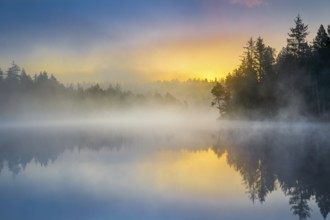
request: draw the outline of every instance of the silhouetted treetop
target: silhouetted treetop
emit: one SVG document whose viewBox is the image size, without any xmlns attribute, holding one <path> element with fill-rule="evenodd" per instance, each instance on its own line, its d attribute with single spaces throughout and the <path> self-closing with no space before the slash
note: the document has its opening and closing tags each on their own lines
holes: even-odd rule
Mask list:
<svg viewBox="0 0 330 220">
<path fill-rule="evenodd" d="M 330 38 L 327 33 L 323 25 L 321 25 L 318 30 L 317 34 L 314 40 L 313 41 L 313 49 L 314 51 L 327 50 L 330 45 Z"/>
<path fill-rule="evenodd" d="M 287 40 L 287 44 L 288 52 L 295 57 L 299 59 L 303 58 L 308 55 L 309 50 L 309 46 L 307 41 L 306 38 L 309 34 L 308 29 L 308 25 L 305 25 L 300 17 L 300 15 L 298 15 L 295 20 L 295 27 L 291 28 L 290 27 L 290 32 L 288 33 L 289 37 Z"/>
</svg>

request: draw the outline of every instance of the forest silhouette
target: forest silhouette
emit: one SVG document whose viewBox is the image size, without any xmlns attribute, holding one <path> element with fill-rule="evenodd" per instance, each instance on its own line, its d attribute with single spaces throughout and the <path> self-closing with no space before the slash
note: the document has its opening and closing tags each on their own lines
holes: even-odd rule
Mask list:
<svg viewBox="0 0 330 220">
<path fill-rule="evenodd" d="M 295 25 L 289 31 L 287 40 L 287 44 L 275 57 L 275 50 L 271 47 L 266 45 L 260 36 L 255 40 L 251 38 L 246 44 L 240 65 L 224 79 L 216 84 L 211 91 L 214 97 L 212 104 L 217 107 L 221 116 L 226 117 L 244 116 L 250 118 L 270 118 L 278 116 L 288 118 L 293 118 L 301 116 L 317 117 L 329 120 L 330 103 L 330 24 L 326 31 L 323 25 L 320 26 L 316 35 L 312 43 L 308 43 L 307 39 L 308 33 L 308 25 L 304 24 L 299 14 L 294 21 Z"/>
<path fill-rule="evenodd" d="M 125 90 L 118 84 L 113 85 L 109 83 L 106 88 L 97 83 L 83 86 L 79 84 L 75 85 L 71 84 L 67 86 L 57 80 L 54 75 L 50 75 L 44 71 L 31 77 L 25 70 L 20 68 L 14 61 L 5 73 L 0 68 L 0 118 L 5 118 L 18 119 L 31 116 L 75 116 L 88 113 L 99 113 L 103 111 L 107 111 L 123 109 L 131 109 L 135 107 L 144 107 L 150 109 L 161 106 L 168 107 L 185 108 L 186 103 L 180 101 L 169 92 L 163 91 L 161 93 L 157 91 L 151 92 L 142 92 L 134 93 L 129 90 Z M 175 84 L 174 80 L 171 84 Z"/>
</svg>

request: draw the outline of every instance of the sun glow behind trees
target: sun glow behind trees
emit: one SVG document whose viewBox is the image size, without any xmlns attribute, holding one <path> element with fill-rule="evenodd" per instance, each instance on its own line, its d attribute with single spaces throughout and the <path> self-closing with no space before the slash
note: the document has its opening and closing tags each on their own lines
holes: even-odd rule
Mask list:
<svg viewBox="0 0 330 220">
<path fill-rule="evenodd" d="M 157 1 L 147 0 L 141 2 L 134 0 L 114 0 L 78 1 L 74 0 L 56 1 L 52 0 L 36 1 L 16 0 L 12 1 L 1 1 L 0 10 L 1 19 L 0 26 L 1 33 L 0 40 L 0 66 L 4 67 L 13 60 L 25 67 L 27 72 L 34 73 L 45 70 L 55 75 L 62 83 L 72 83 L 114 81 L 160 80 L 198 78 L 214 79 L 215 75 L 224 76 L 238 64 L 241 48 L 246 40 L 253 34 L 254 40 L 260 35 L 279 52 L 286 39 L 281 33 L 287 32 L 288 22 L 298 11 L 305 18 L 307 23 L 316 28 L 310 29 L 311 34 L 316 33 L 318 24 L 325 23 L 329 20 L 328 16 L 329 1 L 322 0 L 315 3 L 307 0 L 298 1 L 220 0 L 194 0 L 190 1 L 164 0 Z"/>
</svg>

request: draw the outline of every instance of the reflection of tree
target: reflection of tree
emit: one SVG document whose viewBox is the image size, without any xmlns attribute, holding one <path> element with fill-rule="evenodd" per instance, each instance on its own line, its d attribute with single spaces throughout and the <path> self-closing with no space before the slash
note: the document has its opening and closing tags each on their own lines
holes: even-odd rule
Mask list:
<svg viewBox="0 0 330 220">
<path fill-rule="evenodd" d="M 253 202 L 258 199 L 261 203 L 265 201 L 267 195 L 275 190 L 277 186 L 289 197 L 289 202 L 292 213 L 302 219 L 308 219 L 311 215 L 311 209 L 308 202 L 313 198 L 318 206 L 323 217 L 326 218 L 330 210 L 330 163 L 328 159 L 330 156 L 330 146 L 326 137 L 329 132 L 327 128 L 318 129 L 312 128 L 291 128 L 288 127 L 280 129 L 273 128 L 250 130 L 242 128 L 240 129 L 227 129 L 221 132 L 221 137 L 218 142 L 213 148 L 216 154 L 227 152 L 227 163 L 240 173 L 247 188 L 249 197 Z"/>
<path fill-rule="evenodd" d="M 330 211 L 330 192 L 327 193 L 329 194 L 320 194 L 315 196 L 316 203 L 317 203 L 320 209 L 320 211 L 322 215 L 324 218 L 325 220 L 327 216 Z"/>
<path fill-rule="evenodd" d="M 42 166 L 47 166 L 49 162 L 54 162 L 60 154 L 62 154 L 65 150 L 82 149 L 87 148 L 93 150 L 98 150 L 102 148 L 117 149 L 121 147 L 123 143 L 129 143 L 131 139 L 117 133 L 111 133 L 110 129 L 108 132 L 103 131 L 94 131 L 79 129 L 76 131 L 69 131 L 69 129 L 65 129 L 61 131 L 48 129 L 47 131 L 41 131 L 41 129 L 36 130 L 16 129 L 12 131 L 0 131 L 1 140 L 0 141 L 0 172 L 4 167 L 5 164 L 10 171 L 16 174 L 26 167 L 26 165 L 34 161 Z"/>
<path fill-rule="evenodd" d="M 46 166 L 50 163 L 54 162 L 60 155 L 67 151 L 81 150 L 96 151 L 104 150 L 117 151 L 121 149 L 133 148 L 142 151 L 149 149 L 155 150 L 155 148 L 160 149 L 172 147 L 176 149 L 180 148 L 187 143 L 186 138 L 182 138 L 180 135 L 176 135 L 175 131 L 169 131 L 150 134 L 145 127 L 139 127 L 138 130 L 134 129 L 126 129 L 129 127 L 95 126 L 86 126 L 86 128 L 79 128 L 75 126 L 67 126 L 23 127 L 8 128 L 0 128 L 0 173 L 5 167 L 12 173 L 17 174 L 29 164 L 33 162 L 42 166 Z M 199 142 L 193 142 L 188 145 L 195 149 L 201 146 Z M 203 139 L 198 137 L 195 134 L 196 139 Z M 206 137 L 202 133 L 201 137 Z"/>
<path fill-rule="evenodd" d="M 311 195 L 311 194 L 308 189 L 305 189 L 300 186 L 299 182 L 296 182 L 296 186 L 292 187 L 289 191 L 288 194 L 290 196 L 289 203 L 291 205 L 291 209 L 293 212 L 293 214 L 298 216 L 300 220 L 301 219 L 306 219 L 310 217 L 311 209 L 308 204 L 309 199 L 310 201 Z"/>
</svg>

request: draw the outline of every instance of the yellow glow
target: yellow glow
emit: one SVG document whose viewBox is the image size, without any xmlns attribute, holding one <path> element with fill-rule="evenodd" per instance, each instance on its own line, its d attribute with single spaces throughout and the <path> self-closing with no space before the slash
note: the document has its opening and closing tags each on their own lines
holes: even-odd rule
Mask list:
<svg viewBox="0 0 330 220">
<path fill-rule="evenodd" d="M 169 80 L 173 79 L 186 80 L 190 78 L 203 78 L 212 79 L 222 77 L 233 70 L 238 64 L 242 45 L 238 43 L 235 39 L 231 39 L 220 37 L 209 37 L 200 39 L 175 41 L 160 43 L 143 51 L 139 51 L 135 56 L 136 69 L 140 72 L 145 73 L 150 80 Z"/>
<path fill-rule="evenodd" d="M 32 74 L 45 70 L 48 72 L 56 75 L 60 81 L 67 83 L 86 82 L 125 81 L 150 80 L 148 81 L 161 80 L 171 80 L 173 79 L 186 80 L 190 78 L 212 79 L 222 77 L 233 70 L 238 65 L 244 40 L 234 36 L 208 36 L 195 39 L 174 39 L 161 42 L 150 42 L 133 46 L 114 49 L 103 47 L 94 48 L 92 51 L 86 51 L 82 54 L 63 48 L 40 47 L 33 52 L 25 62 L 19 64 L 25 67 L 28 72 Z"/>
<path fill-rule="evenodd" d="M 40 48 L 36 50 L 33 56 L 31 54 L 30 60 L 26 64 L 22 64 L 28 71 L 32 70 L 31 74 L 37 73 L 41 71 L 47 71 L 48 73 L 53 74 L 62 82 L 66 83 L 87 82 L 99 82 L 103 80 L 98 77 L 98 72 L 105 72 L 109 71 L 109 66 L 108 62 L 104 59 L 100 59 L 100 53 L 92 53 L 87 56 L 82 57 L 70 52 L 71 51 L 66 51 L 61 48 Z"/>
<path fill-rule="evenodd" d="M 191 151 L 183 150 L 179 152 L 169 151 L 163 151 L 151 156 L 151 158 L 138 166 L 142 180 L 152 181 L 152 186 L 161 191 L 166 191 L 170 192 L 196 194 L 203 196 L 229 196 L 244 194 L 244 187 L 242 187 L 242 180 L 238 173 L 228 166 L 226 162 L 226 155 L 223 155 L 220 159 L 210 148 L 209 150 L 192 152 Z"/>
</svg>

